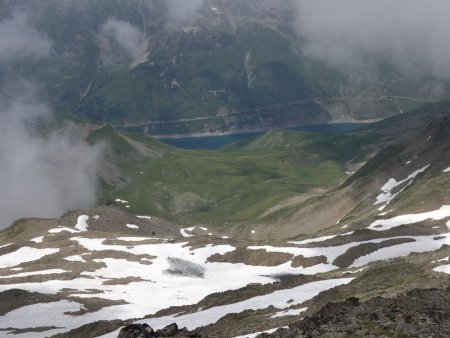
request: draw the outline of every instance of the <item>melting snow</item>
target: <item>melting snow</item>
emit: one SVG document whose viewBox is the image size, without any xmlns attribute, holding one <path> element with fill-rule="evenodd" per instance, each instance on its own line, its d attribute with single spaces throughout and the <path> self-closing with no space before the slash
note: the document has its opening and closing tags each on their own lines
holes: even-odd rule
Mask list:
<svg viewBox="0 0 450 338">
<path fill-rule="evenodd" d="M 39 236 L 41 237 L 37 237 L 30 240 L 31 241 L 37 243 L 42 243 L 44 236 Z"/>
<path fill-rule="evenodd" d="M 350 267 L 360 267 L 371 262 L 379 260 L 386 260 L 392 258 L 406 256 L 414 252 L 418 253 L 423 252 L 427 252 L 434 251 L 440 248 L 444 245 L 450 245 L 450 234 L 444 234 L 441 239 L 435 240 L 435 236 L 419 236 L 409 237 L 415 240 L 414 242 L 410 242 L 396 245 L 379 249 L 369 254 L 356 259 Z"/>
<path fill-rule="evenodd" d="M 51 248 L 45 249 L 39 249 L 28 247 L 21 247 L 21 248 L 13 252 L 0 256 L 0 268 L 10 267 L 18 265 L 25 262 L 35 261 L 40 259 L 45 256 L 55 253 L 59 252 L 59 249 L 54 248 L 50 249 Z"/>
<path fill-rule="evenodd" d="M 89 216 L 85 215 L 80 215 L 77 220 L 77 224 L 75 225 L 75 229 L 76 229 L 82 232 L 87 231 L 88 227 L 87 221 L 89 220 Z"/>
<path fill-rule="evenodd" d="M 278 312 L 269 317 L 271 318 L 275 318 L 289 316 L 294 316 L 298 315 L 303 312 L 307 310 L 307 309 L 305 306 L 304 308 L 294 309 L 290 309 L 283 311 Z"/>
<path fill-rule="evenodd" d="M 126 241 L 145 241 L 150 239 L 154 239 L 155 238 L 147 237 L 118 237 L 117 240 Z"/>
<path fill-rule="evenodd" d="M 72 233 L 78 233 L 79 231 L 66 227 L 57 227 L 59 228 L 50 229 L 48 232 L 53 234 L 58 233 L 64 232 L 64 231 Z"/>
<path fill-rule="evenodd" d="M 319 242 L 334 238 L 335 237 L 339 235 L 328 235 L 330 236 L 326 236 L 309 239 L 298 241 L 291 241 L 287 243 L 289 243 L 297 245 L 301 245 L 311 243 Z"/>
<path fill-rule="evenodd" d="M 68 261 L 79 262 L 85 262 L 84 258 L 80 255 L 72 255 L 74 256 L 70 256 L 63 258 Z"/>
<path fill-rule="evenodd" d="M 127 227 L 131 229 L 139 229 L 139 226 L 132 224 L 126 224 L 126 228 Z"/>
<path fill-rule="evenodd" d="M 332 235 L 320 237 L 309 239 L 298 241 L 291 241 L 287 243 L 289 243 L 297 245 L 302 245 L 306 244 L 311 243 L 326 241 L 326 240 L 334 238 L 338 236 L 347 236 L 353 234 L 353 231 L 342 234 Z"/>
<path fill-rule="evenodd" d="M 282 326 L 284 327 L 280 327 L 271 329 L 265 331 L 257 332 L 255 333 L 238 336 L 232 337 L 235 338 L 255 338 L 264 333 L 269 334 L 273 333 L 279 329 L 286 328 L 286 329 L 290 327 L 287 326 Z"/>
<path fill-rule="evenodd" d="M 410 214 L 402 215 L 388 219 L 378 220 L 374 221 L 368 228 L 369 229 L 377 231 L 381 231 L 388 230 L 395 227 L 403 225 L 416 223 L 424 221 L 428 219 L 437 220 L 441 220 L 447 217 L 450 217 L 450 205 L 444 205 L 439 209 L 432 211 L 423 213 L 415 214 Z"/>
<path fill-rule="evenodd" d="M 433 270 L 437 272 L 442 272 L 448 274 L 450 274 L 450 264 L 446 265 L 442 265 L 434 268 Z"/>
<path fill-rule="evenodd" d="M 46 270 L 27 272 L 21 273 L 13 275 L 1 276 L 0 277 L 1 278 L 3 279 L 8 278 L 16 278 L 29 276 L 40 275 L 56 274 L 60 274 L 68 272 L 68 271 L 60 269 L 48 269 L 50 270 Z"/>
<path fill-rule="evenodd" d="M 183 237 L 193 237 L 193 235 L 188 233 L 188 232 L 192 232 L 195 228 L 196 227 L 190 227 L 188 228 L 180 229 L 180 232 Z"/>
<path fill-rule="evenodd" d="M 148 268 L 148 265 L 145 265 L 135 262 L 128 261 L 123 259 L 104 258 L 106 259 L 95 259 L 94 262 L 98 262 L 106 264 L 106 267 L 100 269 L 93 272 L 83 272 L 82 275 L 109 278 L 141 277 L 141 278 L 149 280 L 151 279 L 151 274 Z"/>
<path fill-rule="evenodd" d="M 151 216 L 141 215 L 136 215 L 137 218 L 151 220 L 152 218 Z"/>
<path fill-rule="evenodd" d="M 377 205 L 383 203 L 387 204 L 399 194 L 408 186 L 411 184 L 418 174 L 423 173 L 430 165 L 429 165 L 417 170 L 411 174 L 405 179 L 397 182 L 394 178 L 390 178 L 381 189 L 382 193 L 378 195 L 374 205 Z M 392 190 L 401 185 L 405 183 L 405 186 L 395 193 L 392 193 Z"/>
<path fill-rule="evenodd" d="M 61 301 L 49 303 L 41 303 L 25 306 L 9 312 L 5 315 L 0 317 L 0 321 L 3 328 L 13 327 L 19 329 L 26 329 L 32 327 L 53 326 L 59 328 L 41 332 L 43 333 L 32 332 L 10 336 L 16 337 L 27 338 L 46 337 L 65 332 L 68 330 L 64 326 L 77 327 L 78 319 L 66 313 L 80 311 L 82 305 L 76 302 L 65 300 L 61 300 Z"/>
<path fill-rule="evenodd" d="M 450 167 L 449 167 L 445 169 L 444 168 L 443 173 L 446 173 L 450 172 Z"/>
<path fill-rule="evenodd" d="M 125 200 L 120 199 L 116 199 L 115 202 L 116 202 L 124 204 L 129 204 L 129 202 Z"/>
<path fill-rule="evenodd" d="M 187 327 L 188 330 L 192 330 L 202 326 L 212 324 L 228 313 L 238 313 L 250 309 L 255 310 L 264 309 L 271 305 L 280 309 L 284 309 L 293 305 L 300 304 L 318 295 L 319 293 L 337 286 L 347 284 L 351 282 L 352 278 L 343 278 L 339 279 L 333 279 L 313 282 L 301 285 L 291 289 L 279 290 L 269 294 L 255 297 L 239 302 L 231 304 L 213 307 L 205 310 L 189 314 L 178 316 L 173 315 L 162 317 L 145 319 L 137 323 L 146 323 L 152 327 L 158 329 L 162 328 L 172 323 L 176 322 L 179 327 Z"/>
</svg>

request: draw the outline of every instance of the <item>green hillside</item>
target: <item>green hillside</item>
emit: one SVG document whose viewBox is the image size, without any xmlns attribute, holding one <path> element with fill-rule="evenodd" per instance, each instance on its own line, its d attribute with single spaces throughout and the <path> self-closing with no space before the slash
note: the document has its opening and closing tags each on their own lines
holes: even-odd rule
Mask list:
<svg viewBox="0 0 450 338">
<path fill-rule="evenodd" d="M 191 151 L 181 150 L 164 145 L 141 134 L 117 131 L 108 126 L 95 131 L 89 138 L 94 141 L 104 140 L 110 144 L 114 160 L 119 166 L 123 176 L 127 176 L 127 185 L 119 188 L 103 184 L 103 199 L 113 201 L 120 198 L 129 202 L 129 209 L 132 213 L 155 215 L 185 224 L 198 223 L 225 224 L 229 222 L 237 223 L 255 219 L 276 203 L 297 194 L 307 192 L 315 188 L 334 188 L 345 180 L 345 164 L 349 157 L 334 151 L 330 147 L 340 148 L 340 144 L 334 145 L 335 139 L 320 135 L 282 130 L 274 130 L 253 141 L 238 143 L 217 151 Z"/>
</svg>

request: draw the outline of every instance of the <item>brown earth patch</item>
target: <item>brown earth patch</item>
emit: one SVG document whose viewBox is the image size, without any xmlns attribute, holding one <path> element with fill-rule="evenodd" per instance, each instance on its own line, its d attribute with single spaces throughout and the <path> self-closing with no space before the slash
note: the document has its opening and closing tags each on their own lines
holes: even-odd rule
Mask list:
<svg viewBox="0 0 450 338">
<path fill-rule="evenodd" d="M 276 253 L 268 252 L 262 249 L 256 250 L 251 250 L 244 248 L 237 248 L 236 250 L 223 254 L 216 254 L 208 257 L 207 261 L 210 262 L 242 263 L 247 265 L 258 266 L 277 266 L 287 262 L 293 258 L 293 254 L 283 253 Z"/>
<path fill-rule="evenodd" d="M 93 252 L 89 255 L 82 256 L 86 260 L 92 260 L 112 258 L 113 259 L 122 259 L 133 262 L 137 262 L 146 265 L 151 265 L 152 263 L 151 261 L 143 260 L 144 259 L 148 259 L 152 260 L 157 258 L 155 256 L 147 255 L 148 254 L 136 255 L 122 251 L 110 250 L 104 250 L 102 251 L 97 251 Z"/>
<path fill-rule="evenodd" d="M 48 294 L 43 294 L 36 292 L 29 292 L 24 290 L 18 289 L 11 289 L 6 291 L 0 292 L 0 315 L 2 316 L 9 312 L 25 306 L 40 303 L 49 303 L 58 301 L 61 299 L 57 296 Z"/>
<path fill-rule="evenodd" d="M 292 263 L 291 266 L 295 268 L 300 267 L 306 268 L 309 267 L 323 263 L 327 263 L 327 259 L 326 256 L 305 257 L 301 255 L 300 256 L 296 256 L 292 259 Z"/>
<path fill-rule="evenodd" d="M 127 277 L 125 278 L 118 278 L 105 281 L 101 284 L 106 285 L 127 285 L 131 283 L 138 282 L 144 282 L 149 280 L 145 280 L 139 277 Z"/>
</svg>

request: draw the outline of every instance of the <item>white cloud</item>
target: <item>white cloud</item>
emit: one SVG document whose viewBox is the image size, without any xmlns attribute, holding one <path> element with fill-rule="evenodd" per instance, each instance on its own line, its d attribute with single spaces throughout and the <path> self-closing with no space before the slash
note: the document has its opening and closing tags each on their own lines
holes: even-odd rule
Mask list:
<svg viewBox="0 0 450 338">
<path fill-rule="evenodd" d="M 126 56 L 134 62 L 145 59 L 145 55 L 147 47 L 147 42 L 144 33 L 137 27 L 125 21 L 113 18 L 109 18 L 102 26 L 101 30 L 101 34 L 106 37 L 113 40 L 126 54 Z"/>
<path fill-rule="evenodd" d="M 364 64 L 368 58 L 376 58 L 391 62 L 406 72 L 427 74 L 442 78 L 450 78 L 450 36 L 448 32 L 450 28 L 450 2 L 446 0 L 435 0 L 431 1 L 419 0 L 378 0 L 374 1 L 354 0 L 293 0 L 298 10 L 297 31 L 304 40 L 303 51 L 306 55 L 321 59 L 334 66 L 351 66 Z"/>
<path fill-rule="evenodd" d="M 183 21 L 191 19 L 196 17 L 198 11 L 204 3 L 204 0 L 166 0 L 166 4 L 168 11 L 170 17 L 175 20 L 179 20 Z"/>
<path fill-rule="evenodd" d="M 47 36 L 41 33 L 29 23 L 27 15 L 21 12 L 14 12 L 11 17 L 0 21 L 0 61 L 6 61 L 20 59 L 36 59 L 48 57 L 50 55 L 52 43 Z"/>
<path fill-rule="evenodd" d="M 42 137 L 36 129 L 36 123 L 51 118 L 50 108 L 36 100 L 33 94 L 33 86 L 28 85 L 16 87 L 7 94 L 0 96 L 0 180 L 1 193 L 0 214 L 0 228 L 7 226 L 17 218 L 26 217 L 57 217 L 69 209 L 90 207 L 96 204 L 97 170 L 98 161 L 101 157 L 101 147 L 93 147 L 82 141 L 73 128 L 67 126 L 62 129 L 51 132 Z"/>
</svg>

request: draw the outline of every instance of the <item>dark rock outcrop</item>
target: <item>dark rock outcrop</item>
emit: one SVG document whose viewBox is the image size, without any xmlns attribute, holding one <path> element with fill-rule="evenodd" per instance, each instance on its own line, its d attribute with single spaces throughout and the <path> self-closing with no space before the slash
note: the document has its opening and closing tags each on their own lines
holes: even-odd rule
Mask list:
<svg viewBox="0 0 450 338">
<path fill-rule="evenodd" d="M 307 317 L 296 324 L 290 325 L 289 329 L 282 329 L 270 335 L 265 334 L 261 337 L 294 337 L 298 338 L 321 337 L 337 338 L 342 337 L 371 337 L 375 338 L 382 337 L 441 337 L 446 338 L 450 337 L 450 287 L 446 289 L 416 289 L 394 298 L 385 298 L 377 297 L 361 303 L 358 298 L 349 298 L 345 302 L 335 303 L 329 303 L 316 313 Z"/>
<path fill-rule="evenodd" d="M 167 337 L 190 338 L 203 338 L 194 331 L 189 331 L 185 328 L 179 329 L 176 323 L 167 326 L 162 329 L 155 331 L 149 325 L 145 324 L 132 324 L 128 325 L 121 329 L 118 338 L 148 338 Z"/>
</svg>

